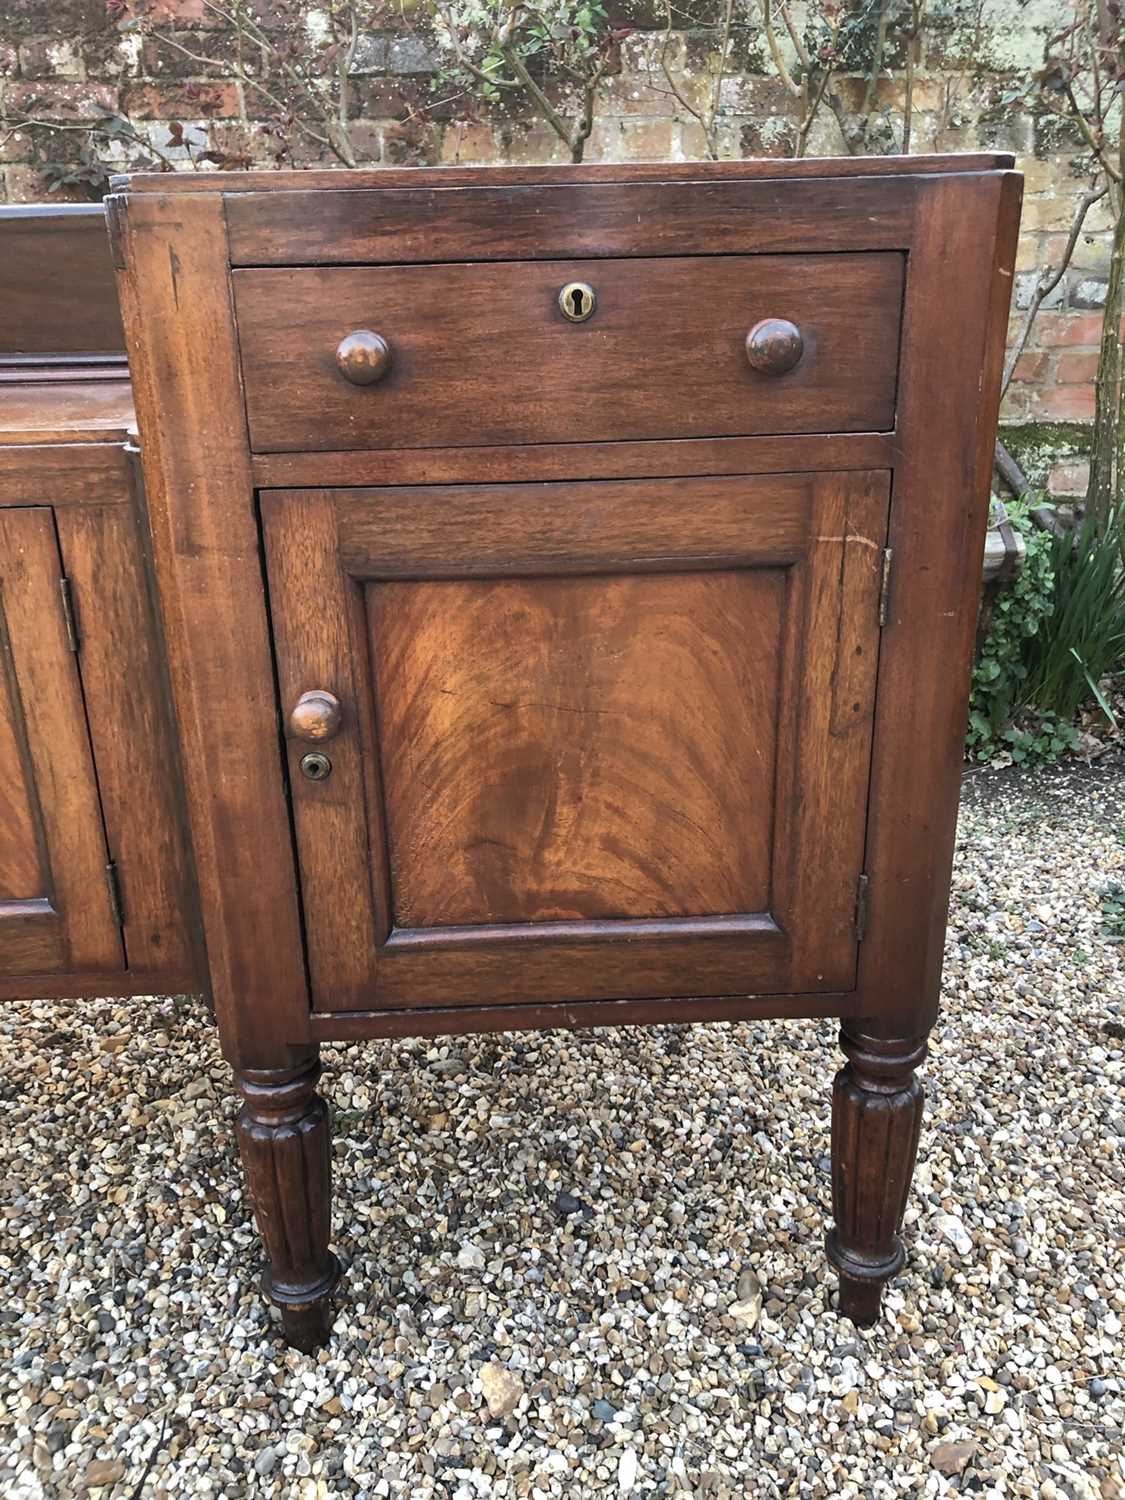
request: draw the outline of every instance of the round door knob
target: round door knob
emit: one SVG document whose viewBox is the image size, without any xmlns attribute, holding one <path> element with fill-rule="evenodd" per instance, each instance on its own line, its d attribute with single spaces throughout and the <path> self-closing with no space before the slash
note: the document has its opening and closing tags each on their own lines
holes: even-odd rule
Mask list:
<svg viewBox="0 0 1125 1500">
<path fill-rule="evenodd" d="M 799 328 L 787 319 L 767 318 L 756 323 L 747 334 L 745 344 L 747 360 L 752 368 L 764 374 L 781 375 L 793 370 L 800 361 L 804 351 L 803 339 Z"/>
<path fill-rule="evenodd" d="M 330 692 L 323 690 L 312 690 L 302 694 L 289 716 L 289 728 L 292 735 L 299 739 L 315 743 L 327 741 L 336 735 L 342 724 L 342 708 L 338 699 Z"/>
<path fill-rule="evenodd" d="M 337 367 L 345 379 L 356 385 L 369 385 L 381 380 L 390 368 L 392 355 L 390 345 L 382 336 L 369 330 L 356 330 L 343 338 L 337 347 L 335 356 Z"/>
</svg>

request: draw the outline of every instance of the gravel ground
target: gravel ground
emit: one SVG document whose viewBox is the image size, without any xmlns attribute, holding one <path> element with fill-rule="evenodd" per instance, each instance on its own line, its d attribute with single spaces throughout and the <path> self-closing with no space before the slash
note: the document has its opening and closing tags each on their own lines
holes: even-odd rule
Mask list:
<svg viewBox="0 0 1125 1500">
<path fill-rule="evenodd" d="M 0 1156 L 0 1491 L 5 1497 L 238 1495 L 299 1497 L 730 1496 L 1125 1496 L 1121 1457 L 1125 1414 L 1125 996 L 1103 888 L 1125 877 L 1125 763 L 1118 756 L 1091 769 L 974 774 L 966 785 L 946 974 L 946 1008 L 926 1073 L 931 1103 L 907 1226 L 909 1259 L 876 1330 L 860 1333 L 834 1313 L 820 1239 L 828 1201 L 828 1087 L 837 1056 L 830 1023 L 788 1022 L 325 1048 L 325 1089 L 336 1109 L 336 1246 L 351 1266 L 331 1349 L 314 1358 L 282 1351 L 255 1288 L 258 1254 L 236 1167 L 230 1089 L 200 1004 L 162 999 L 6 1006 L 0 1015 L 4 1117 Z"/>
</svg>

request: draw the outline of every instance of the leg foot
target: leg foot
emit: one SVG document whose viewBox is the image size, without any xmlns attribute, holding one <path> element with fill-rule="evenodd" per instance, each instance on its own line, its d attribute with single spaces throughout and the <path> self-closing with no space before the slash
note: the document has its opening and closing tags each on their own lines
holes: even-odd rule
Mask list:
<svg viewBox="0 0 1125 1500">
<path fill-rule="evenodd" d="M 899 1235 L 915 1161 L 922 1116 L 923 1092 L 914 1072 L 926 1056 L 926 1038 L 887 1039 L 861 1022 L 848 1022 L 841 1031 L 841 1045 L 848 1060 L 834 1080 L 832 1118 L 832 1190 L 835 1225 L 827 1237 L 827 1254 L 840 1276 L 839 1310 L 859 1326 L 868 1326 L 877 1321 L 883 1286 L 902 1266 L 905 1256 Z"/>
<path fill-rule="evenodd" d="M 327 1103 L 314 1092 L 321 1067 L 316 1057 L 296 1068 L 271 1070 L 242 1070 L 235 1077 L 244 1104 L 235 1123 L 247 1184 L 269 1263 L 262 1279 L 265 1293 L 280 1309 L 287 1342 L 308 1353 L 328 1340 L 330 1298 L 340 1275 L 339 1264 L 328 1248 L 331 1209 L 329 1120 Z"/>
</svg>

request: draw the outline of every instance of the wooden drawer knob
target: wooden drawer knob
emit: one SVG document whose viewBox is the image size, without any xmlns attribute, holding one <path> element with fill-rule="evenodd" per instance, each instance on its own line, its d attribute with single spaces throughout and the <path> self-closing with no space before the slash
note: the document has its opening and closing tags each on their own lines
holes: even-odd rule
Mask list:
<svg viewBox="0 0 1125 1500">
<path fill-rule="evenodd" d="M 327 741 L 335 736 L 340 728 L 342 720 L 342 708 L 338 699 L 330 692 L 323 690 L 310 690 L 301 696 L 289 715 L 289 728 L 292 735 L 299 739 L 315 743 Z"/>
<path fill-rule="evenodd" d="M 756 323 L 747 334 L 745 344 L 747 360 L 752 368 L 764 374 L 779 375 L 787 373 L 796 367 L 803 354 L 803 339 L 799 328 L 787 319 L 767 318 Z"/>
<path fill-rule="evenodd" d="M 369 330 L 356 330 L 342 339 L 337 348 L 335 357 L 338 369 L 345 379 L 356 385 L 370 385 L 382 379 L 390 368 L 392 355 L 390 346 L 382 336 Z"/>
</svg>

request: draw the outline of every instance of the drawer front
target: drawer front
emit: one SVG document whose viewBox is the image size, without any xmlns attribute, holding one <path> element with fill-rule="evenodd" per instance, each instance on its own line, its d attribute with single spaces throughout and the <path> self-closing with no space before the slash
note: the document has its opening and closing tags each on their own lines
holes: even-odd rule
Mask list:
<svg viewBox="0 0 1125 1500">
<path fill-rule="evenodd" d="M 886 474 L 848 473 L 582 483 L 264 492 L 262 519 L 314 1009 L 319 1012 L 563 1000 L 826 992 L 853 988 L 856 968 L 855 900 L 863 848 L 877 649 L 877 599 L 889 493 Z"/>
<path fill-rule="evenodd" d="M 904 258 L 897 251 L 848 254 L 731 256 L 345 268 L 247 269 L 233 275 L 251 444 L 257 452 L 436 447 L 889 430 L 894 422 Z M 359 330 L 379 336 L 388 351 L 378 380 L 356 385 L 341 368 L 340 343 Z M 593 309 L 582 322 L 564 316 L 559 293 L 575 282 L 592 289 Z M 747 336 L 766 320 L 783 320 L 797 328 L 797 340 L 759 338 L 748 352 Z"/>
</svg>

